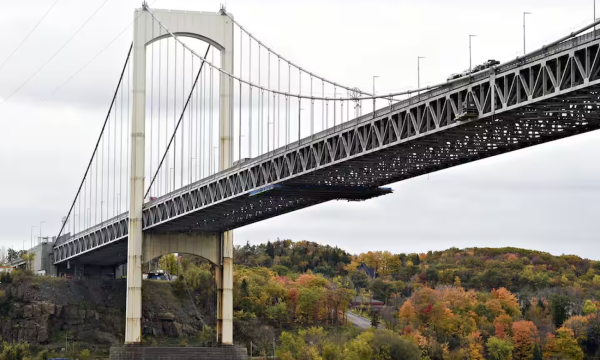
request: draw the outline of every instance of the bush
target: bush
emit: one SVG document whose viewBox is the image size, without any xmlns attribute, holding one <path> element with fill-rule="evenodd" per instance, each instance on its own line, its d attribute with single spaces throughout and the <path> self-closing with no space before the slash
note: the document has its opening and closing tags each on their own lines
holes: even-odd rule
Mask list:
<svg viewBox="0 0 600 360">
<path fill-rule="evenodd" d="M 79 357 L 83 360 L 89 360 L 91 357 L 90 351 L 87 349 L 85 349 L 81 351 Z"/>
<path fill-rule="evenodd" d="M 383 357 L 392 360 L 419 360 L 421 357 L 421 353 L 418 347 L 410 341 L 402 338 L 397 334 L 389 330 L 378 330 L 375 334 L 375 336 L 371 345 L 375 353 L 379 354 Z"/>
<path fill-rule="evenodd" d="M 29 343 L 10 343 L 4 342 L 2 346 L 2 351 L 0 354 L 0 360 L 21 360 L 29 356 L 30 352 Z"/>
</svg>

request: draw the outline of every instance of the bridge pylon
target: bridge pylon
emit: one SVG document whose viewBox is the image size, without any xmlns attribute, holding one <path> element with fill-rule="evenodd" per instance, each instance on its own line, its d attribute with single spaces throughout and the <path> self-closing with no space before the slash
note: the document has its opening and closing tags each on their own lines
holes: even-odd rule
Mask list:
<svg viewBox="0 0 600 360">
<path fill-rule="evenodd" d="M 142 213 L 144 201 L 146 102 L 146 47 L 153 42 L 170 36 L 165 30 L 153 22 L 152 16 L 144 9 L 136 9 L 134 16 L 133 67 L 133 97 L 131 139 L 131 165 L 129 217 L 129 230 L 127 264 L 127 296 L 125 344 L 141 344 L 142 288 L 142 262 L 150 259 L 143 259 L 143 249 L 144 235 L 142 231 Z M 152 10 L 156 18 L 175 35 L 197 38 L 210 44 L 221 52 L 221 68 L 228 73 L 233 73 L 233 35 L 234 25 L 230 18 L 222 13 L 179 11 Z M 229 231 L 219 234 L 220 240 L 220 252 L 217 263 L 217 335 L 220 342 L 225 345 L 233 345 L 233 300 L 232 296 L 233 278 L 233 231 Z M 233 104 L 229 78 L 221 76 L 220 82 L 219 171 L 231 167 L 233 150 L 233 122 L 231 117 Z"/>
</svg>

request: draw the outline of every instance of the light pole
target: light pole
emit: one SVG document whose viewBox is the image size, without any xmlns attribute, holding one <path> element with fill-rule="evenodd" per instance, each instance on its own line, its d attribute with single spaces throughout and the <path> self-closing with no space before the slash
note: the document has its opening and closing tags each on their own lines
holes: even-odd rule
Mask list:
<svg viewBox="0 0 600 360">
<path fill-rule="evenodd" d="M 373 97 L 374 95 L 373 102 L 373 117 L 375 117 L 376 104 L 375 93 L 376 93 L 375 88 L 375 79 L 380 77 L 378 76 L 373 76 Z"/>
<path fill-rule="evenodd" d="M 426 58 L 424 57 L 418 56 L 418 84 L 417 89 L 418 93 L 418 97 L 420 100 L 420 60 Z"/>
<path fill-rule="evenodd" d="M 42 224 L 46 222 L 47 221 L 40 221 L 40 226 L 39 231 L 40 229 L 40 234 L 39 241 L 41 241 L 42 235 Z"/>
<path fill-rule="evenodd" d="M 472 69 L 472 38 L 477 36 L 478 35 L 474 35 L 470 34 L 469 37 L 469 76 L 471 75 Z"/>
<path fill-rule="evenodd" d="M 300 143 L 301 135 L 301 111 L 305 110 L 304 108 L 300 108 L 299 110 L 298 117 L 298 144 Z"/>
<path fill-rule="evenodd" d="M 217 169 L 217 160 L 219 155 L 217 151 L 218 150 L 218 146 L 213 146 L 214 151 L 214 155 L 215 155 L 213 160 L 214 160 L 213 170 L 213 174 L 216 174 L 218 172 Z"/>
<path fill-rule="evenodd" d="M 172 184 L 169 184 L 170 185 L 169 187 L 170 191 L 173 191 L 174 189 L 171 190 L 171 185 L 174 187 L 175 181 L 175 174 L 173 166 L 172 168 L 171 166 L 170 171 L 173 171 Z M 209 169 L 210 171 L 210 167 L 209 165 Z"/>
<path fill-rule="evenodd" d="M 31 237 L 30 235 L 31 248 L 33 248 L 33 229 L 37 226 L 31 226 Z"/>
<path fill-rule="evenodd" d="M 523 53 L 525 56 L 526 52 L 526 15 L 528 15 L 532 13 L 530 12 L 524 12 L 523 15 Z"/>
</svg>

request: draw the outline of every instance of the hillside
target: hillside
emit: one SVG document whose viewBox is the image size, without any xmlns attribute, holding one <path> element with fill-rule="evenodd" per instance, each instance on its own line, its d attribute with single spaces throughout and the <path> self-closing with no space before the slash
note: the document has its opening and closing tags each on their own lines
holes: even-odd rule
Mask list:
<svg viewBox="0 0 600 360">
<path fill-rule="evenodd" d="M 600 263 L 573 256 L 555 256 L 542 252 L 513 248 L 495 248 L 451 249 L 423 254 L 394 254 L 387 252 L 374 252 L 352 255 L 341 249 L 306 241 L 295 242 L 286 240 L 258 245 L 236 246 L 234 253 L 234 314 L 235 342 L 249 346 L 252 341 L 255 356 L 271 353 L 274 339 L 280 359 L 548 359 L 552 358 L 581 359 L 600 355 L 600 304 L 594 300 L 600 297 Z M 10 279 L 2 278 L 0 285 L 0 335 L 7 343 L 0 347 L 0 355 L 16 342 L 29 342 L 29 353 L 41 359 L 50 351 L 59 351 L 69 338 L 73 358 L 84 348 L 102 357 L 110 345 L 122 343 L 125 301 L 125 284 L 124 280 L 102 281 L 56 279 L 30 276 L 18 273 Z M 146 345 L 210 345 L 214 342 L 215 302 L 214 268 L 208 263 L 196 257 L 167 255 L 160 260 L 160 266 L 181 276 L 182 280 L 171 282 L 144 281 L 143 335 Z M 351 301 L 359 293 L 363 299 L 375 298 L 387 304 L 377 312 L 366 304 L 352 310 L 372 318 L 386 329 L 362 331 L 345 323 L 345 314 L 350 308 Z M 362 264 L 371 268 L 376 276 L 373 280 L 359 268 Z M 203 328 L 201 317 L 208 326 Z"/>
</svg>

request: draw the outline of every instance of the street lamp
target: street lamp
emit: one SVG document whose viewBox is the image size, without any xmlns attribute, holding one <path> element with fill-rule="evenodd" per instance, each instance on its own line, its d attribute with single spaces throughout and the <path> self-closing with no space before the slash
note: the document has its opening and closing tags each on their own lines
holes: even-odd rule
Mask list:
<svg viewBox="0 0 600 360">
<path fill-rule="evenodd" d="M 375 93 L 376 95 L 375 86 L 375 79 L 380 77 L 378 76 L 373 76 L 373 109 L 373 117 L 375 117 L 376 104 Z"/>
<path fill-rule="evenodd" d="M 533 14 L 530 12 L 524 12 L 523 15 L 523 53 L 525 56 L 526 52 L 526 15 Z"/>
<path fill-rule="evenodd" d="M 417 88 L 418 94 L 418 98 L 420 98 L 420 60 L 426 58 L 424 57 L 418 56 L 418 84 Z"/>
<path fill-rule="evenodd" d="M 472 38 L 477 36 L 478 35 L 474 35 L 470 34 L 469 37 L 469 77 L 472 71 Z"/>
<path fill-rule="evenodd" d="M 31 234 L 30 236 L 31 248 L 33 248 L 33 229 L 37 226 L 31 226 Z"/>
<path fill-rule="evenodd" d="M 46 222 L 47 221 L 40 221 L 40 226 L 39 231 L 40 229 L 40 234 L 39 241 L 41 241 L 42 235 L 42 224 Z"/>
</svg>

